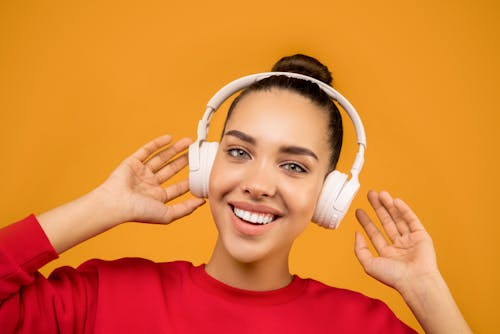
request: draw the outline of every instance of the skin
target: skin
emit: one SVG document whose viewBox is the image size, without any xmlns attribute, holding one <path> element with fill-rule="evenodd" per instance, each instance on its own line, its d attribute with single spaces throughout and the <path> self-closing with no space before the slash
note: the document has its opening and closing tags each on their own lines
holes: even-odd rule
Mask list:
<svg viewBox="0 0 500 334">
<path fill-rule="evenodd" d="M 302 96 L 283 90 L 274 89 L 269 91 L 251 93 L 239 102 L 227 124 L 214 162 L 209 185 L 209 200 L 212 213 L 219 235 L 212 257 L 206 267 L 207 272 L 219 280 L 233 286 L 255 290 L 267 290 L 279 288 L 289 283 L 288 256 L 293 242 L 309 224 L 328 168 L 329 146 L 322 133 L 327 133 L 327 116 L 324 111 Z M 280 217 L 265 227 L 266 231 L 257 235 L 250 235 L 236 228 L 233 221 L 239 219 L 233 214 L 232 206 L 242 207 L 251 212 L 271 212 Z"/>
<path fill-rule="evenodd" d="M 208 274 L 225 283 L 242 289 L 269 290 L 285 286 L 292 279 L 288 267 L 288 255 L 293 242 L 309 223 L 328 167 L 329 150 L 326 140 L 326 115 L 305 98 L 287 91 L 272 90 L 248 95 L 240 103 L 228 123 L 215 160 L 209 186 L 210 205 L 219 234 L 212 256 L 205 268 Z M 163 187 L 164 183 L 188 164 L 185 151 L 192 140 L 185 138 L 173 143 L 171 137 L 167 135 L 151 141 L 121 163 L 105 182 L 89 193 L 73 201 L 37 216 L 41 226 L 57 252 L 61 253 L 83 241 L 118 225 L 130 221 L 146 223 L 167 224 L 187 215 L 206 202 L 202 199 L 189 198 L 170 205 L 170 201 L 189 191 L 187 180 Z M 400 199 L 395 199 L 387 192 L 370 191 L 367 198 L 381 224 L 376 224 L 365 211 L 357 209 L 356 216 L 377 254 L 371 254 L 367 240 L 360 232 L 355 237 L 355 253 L 364 269 L 370 276 L 396 289 L 402 296 L 424 329 L 426 333 L 471 333 L 439 271 L 431 238 L 411 208 Z M 232 206 L 238 206 L 245 210 L 272 213 L 280 218 L 261 230 L 240 221 L 233 215 Z"/>
<path fill-rule="evenodd" d="M 381 282 L 395 289 L 401 294 L 426 333 L 472 333 L 455 302 L 453 297 L 438 269 L 433 243 L 431 238 L 416 215 L 404 201 L 398 198 L 394 199 L 387 191 L 378 192 L 370 191 L 368 195 L 368 199 L 382 226 L 384 233 L 373 222 L 365 211 L 359 209 L 355 212 L 357 218 L 379 256 L 375 256 L 370 252 L 365 238 L 357 231 L 355 239 L 355 253 L 366 273 Z"/>
<path fill-rule="evenodd" d="M 196 198 L 191 198 L 173 205 L 167 203 L 189 191 L 188 180 L 182 181 L 163 188 L 162 184 L 182 169 L 186 167 L 188 162 L 187 155 L 182 153 L 178 158 L 172 159 L 177 155 L 185 150 L 192 141 L 186 137 L 171 145 L 172 137 L 168 135 L 164 135 L 148 143 L 128 158 L 123 161 L 105 182 L 89 193 L 75 200 L 53 209 L 37 216 L 41 226 L 57 252 L 61 253 L 74 246 L 88 239 L 120 224 L 131 221 L 145 223 L 168 224 L 177 219 L 187 215 L 206 202 L 202 199 Z"/>
</svg>

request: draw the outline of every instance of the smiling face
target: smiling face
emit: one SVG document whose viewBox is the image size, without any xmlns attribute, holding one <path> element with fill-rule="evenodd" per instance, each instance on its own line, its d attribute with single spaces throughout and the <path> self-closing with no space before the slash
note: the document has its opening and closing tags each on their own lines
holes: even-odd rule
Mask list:
<svg viewBox="0 0 500 334">
<path fill-rule="evenodd" d="M 250 263 L 271 258 L 287 259 L 288 253 L 295 238 L 305 229 L 312 216 L 326 175 L 328 171 L 330 151 L 327 138 L 327 113 L 309 100 L 295 93 L 281 89 L 272 89 L 267 91 L 251 92 L 239 102 L 227 123 L 213 166 L 209 183 L 209 200 L 212 213 L 219 232 L 218 246 L 223 248 L 223 253 L 240 263 Z"/>
</svg>

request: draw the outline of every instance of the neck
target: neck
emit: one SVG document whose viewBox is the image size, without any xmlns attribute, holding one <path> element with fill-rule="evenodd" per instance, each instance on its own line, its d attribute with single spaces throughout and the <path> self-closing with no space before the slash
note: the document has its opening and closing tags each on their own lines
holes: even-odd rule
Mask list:
<svg viewBox="0 0 500 334">
<path fill-rule="evenodd" d="M 278 289 L 290 284 L 292 277 L 289 271 L 288 262 L 288 252 L 280 256 L 276 256 L 270 259 L 265 259 L 252 262 L 240 262 L 229 254 L 219 238 L 218 238 L 210 260 L 205 267 L 207 274 L 223 283 L 236 288 L 255 291 L 268 291 Z"/>
</svg>

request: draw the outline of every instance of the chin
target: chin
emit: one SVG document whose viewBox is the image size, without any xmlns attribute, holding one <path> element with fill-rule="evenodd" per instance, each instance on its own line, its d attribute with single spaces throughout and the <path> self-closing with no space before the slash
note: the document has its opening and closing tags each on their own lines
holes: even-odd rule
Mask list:
<svg viewBox="0 0 500 334">
<path fill-rule="evenodd" d="M 277 259 L 288 259 L 288 251 L 290 247 L 286 247 L 279 236 L 287 231 L 280 231 L 280 225 L 284 223 L 281 219 L 277 219 L 269 224 L 257 226 L 253 225 L 251 226 L 235 216 L 232 206 L 222 201 L 222 205 L 213 201 L 210 203 L 212 211 L 212 216 L 216 225 L 219 234 L 217 243 L 218 250 L 215 255 L 219 256 L 226 257 L 229 262 L 234 262 L 242 264 L 252 264 L 273 262 Z"/>
<path fill-rule="evenodd" d="M 227 237 L 221 236 L 222 245 L 225 249 L 226 252 L 234 261 L 245 264 L 249 264 L 259 262 L 268 258 L 272 256 L 270 250 L 265 246 L 267 245 L 260 244 L 254 240 L 246 240 L 242 238 L 235 238 L 232 236 Z"/>
</svg>

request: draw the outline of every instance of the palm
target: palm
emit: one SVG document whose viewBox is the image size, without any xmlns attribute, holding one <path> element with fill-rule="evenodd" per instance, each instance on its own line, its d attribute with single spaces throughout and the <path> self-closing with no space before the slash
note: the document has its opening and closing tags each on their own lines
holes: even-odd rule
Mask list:
<svg viewBox="0 0 500 334">
<path fill-rule="evenodd" d="M 161 186 L 161 184 L 156 175 L 141 162 L 137 159 L 131 158 L 124 161 L 124 167 L 130 171 L 127 173 L 128 179 L 124 185 L 130 191 L 131 195 L 136 197 L 137 199 L 148 200 L 157 200 L 163 202 L 166 200 L 166 194 L 164 190 Z"/>
<path fill-rule="evenodd" d="M 190 142 L 189 140 L 182 140 L 159 152 L 157 151 L 170 142 L 170 136 L 164 136 L 156 139 L 143 147 L 133 155 L 122 162 L 119 167 L 115 170 L 102 186 L 110 198 L 114 198 L 118 210 L 123 211 L 125 221 L 133 221 L 153 223 L 168 223 L 191 212 L 205 201 L 198 199 L 190 199 L 174 205 L 165 205 L 165 203 L 185 193 L 189 190 L 187 181 L 182 181 L 163 189 L 162 184 L 168 180 L 187 165 L 186 153 L 172 160 L 176 155 L 186 149 Z"/>
<path fill-rule="evenodd" d="M 383 226 L 388 240 L 371 221 L 367 214 L 361 210 L 356 211 L 356 216 L 366 232 L 379 256 L 375 258 L 369 250 L 365 240 L 360 234 L 356 235 L 356 245 L 355 249 L 357 257 L 367 273 L 382 282 L 398 289 L 410 280 L 433 273 L 437 270 L 434 250 L 431 239 L 416 216 L 402 200 L 393 200 L 387 192 L 380 193 L 370 192 L 368 198 Z"/>
</svg>

